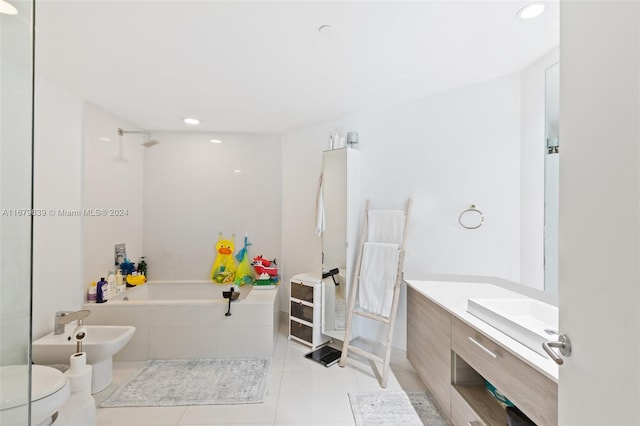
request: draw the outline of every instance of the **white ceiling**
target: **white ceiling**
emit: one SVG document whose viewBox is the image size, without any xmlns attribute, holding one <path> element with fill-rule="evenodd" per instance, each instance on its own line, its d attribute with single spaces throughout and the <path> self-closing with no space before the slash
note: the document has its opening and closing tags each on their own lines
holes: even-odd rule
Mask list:
<svg viewBox="0 0 640 426">
<path fill-rule="evenodd" d="M 42 76 L 139 127 L 152 130 L 196 130 L 183 124 L 179 118 L 192 115 L 203 120 L 197 131 L 278 133 L 370 109 L 393 105 L 520 70 L 559 44 L 559 4 L 552 0 L 548 11 L 539 18 L 525 22 L 514 17 L 525 1 L 289 1 L 144 1 L 38 0 L 36 8 L 36 68 Z M 317 31 L 323 23 L 335 27 L 327 34 Z"/>
</svg>

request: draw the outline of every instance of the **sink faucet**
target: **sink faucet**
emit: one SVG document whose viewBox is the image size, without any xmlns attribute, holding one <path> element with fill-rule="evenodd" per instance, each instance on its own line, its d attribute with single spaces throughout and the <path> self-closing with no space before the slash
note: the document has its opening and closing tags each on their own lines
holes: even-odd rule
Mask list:
<svg viewBox="0 0 640 426">
<path fill-rule="evenodd" d="M 69 323 L 74 321 L 78 321 L 78 325 L 82 325 L 82 320 L 88 316 L 92 312 L 89 310 L 80 310 L 78 311 L 58 311 L 55 313 L 54 332 L 55 335 L 64 334 L 65 330 L 65 325 Z"/>
</svg>

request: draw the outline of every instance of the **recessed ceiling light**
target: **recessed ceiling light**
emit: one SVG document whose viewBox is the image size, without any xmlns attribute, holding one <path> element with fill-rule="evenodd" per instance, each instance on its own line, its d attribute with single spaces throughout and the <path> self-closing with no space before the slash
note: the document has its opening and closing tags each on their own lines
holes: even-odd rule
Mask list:
<svg viewBox="0 0 640 426">
<path fill-rule="evenodd" d="M 110 138 L 104 137 L 98 137 L 98 140 L 104 142 L 110 142 L 111 140 Z"/>
<path fill-rule="evenodd" d="M 533 3 L 524 7 L 518 11 L 517 16 L 521 19 L 526 20 L 535 18 L 541 15 L 546 9 L 546 3 Z"/>
<path fill-rule="evenodd" d="M 17 9 L 12 5 L 6 1 L 4 0 L 0 0 L 0 13 L 8 15 L 17 15 L 18 13 Z"/>
<path fill-rule="evenodd" d="M 222 142 L 221 140 L 217 139 L 211 139 L 210 142 L 214 144 L 221 144 Z"/>
<path fill-rule="evenodd" d="M 186 117 L 182 119 L 184 123 L 191 125 L 196 125 L 200 124 L 200 120 L 196 118 L 188 117 Z"/>
<path fill-rule="evenodd" d="M 241 173 L 241 170 L 239 169 L 234 169 L 233 172 L 236 173 Z"/>
</svg>

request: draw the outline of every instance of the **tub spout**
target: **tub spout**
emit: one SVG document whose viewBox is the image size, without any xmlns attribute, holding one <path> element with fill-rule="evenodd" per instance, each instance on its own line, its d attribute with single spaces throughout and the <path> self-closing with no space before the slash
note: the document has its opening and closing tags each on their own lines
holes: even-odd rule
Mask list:
<svg viewBox="0 0 640 426">
<path fill-rule="evenodd" d="M 234 300 L 238 299 L 238 298 L 240 294 L 239 292 L 236 292 L 234 287 L 229 287 L 231 288 L 227 291 L 223 291 L 223 297 L 227 299 L 228 299 L 228 309 L 226 313 L 225 312 L 225 316 L 231 316 L 230 308 L 231 304 L 231 301 Z"/>
</svg>

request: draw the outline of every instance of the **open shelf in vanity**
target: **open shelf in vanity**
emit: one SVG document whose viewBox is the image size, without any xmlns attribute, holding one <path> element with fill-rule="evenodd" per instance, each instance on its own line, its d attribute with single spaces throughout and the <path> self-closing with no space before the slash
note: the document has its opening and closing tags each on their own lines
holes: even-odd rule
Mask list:
<svg viewBox="0 0 640 426">
<path fill-rule="evenodd" d="M 490 393 L 485 385 L 485 379 L 454 352 L 452 352 L 452 392 L 457 392 L 482 422 L 489 425 L 507 425 L 505 407 L 498 402 Z"/>
</svg>

